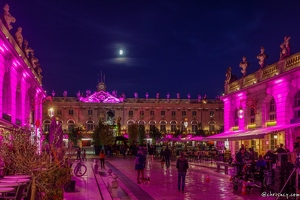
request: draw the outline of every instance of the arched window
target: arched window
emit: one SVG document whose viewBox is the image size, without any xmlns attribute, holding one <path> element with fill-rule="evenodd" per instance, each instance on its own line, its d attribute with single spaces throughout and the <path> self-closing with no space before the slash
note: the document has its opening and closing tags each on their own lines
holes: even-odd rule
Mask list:
<svg viewBox="0 0 300 200">
<path fill-rule="evenodd" d="M 271 101 L 270 100 L 269 113 L 269 120 L 273 120 L 272 121 L 276 120 L 276 107 L 275 100 L 273 97 Z"/>
<path fill-rule="evenodd" d="M 151 120 L 150 122 L 149 120 L 150 130 L 150 131 L 154 129 L 155 129 L 155 124 L 157 123 L 153 120 Z"/>
<path fill-rule="evenodd" d="M 86 130 L 89 131 L 93 131 L 94 129 L 94 122 L 92 120 L 88 120 L 86 123 Z"/>
<path fill-rule="evenodd" d="M 209 126 L 209 130 L 210 132 L 214 132 L 215 130 L 216 122 L 212 120 L 208 122 Z"/>
<path fill-rule="evenodd" d="M 163 120 L 161 121 L 160 122 L 160 131 L 164 133 L 166 133 L 166 126 L 167 122 Z"/>
<path fill-rule="evenodd" d="M 147 123 L 143 120 L 141 120 L 137 123 L 140 125 L 145 125 Z"/>
<path fill-rule="evenodd" d="M 176 127 L 177 123 L 176 121 L 172 121 L 170 122 L 171 128 L 171 132 L 175 132 L 176 131 Z"/>
<path fill-rule="evenodd" d="M 70 131 L 74 129 L 75 128 L 75 124 L 74 120 L 69 120 L 67 121 L 68 127 L 69 132 Z"/>
<path fill-rule="evenodd" d="M 50 127 L 51 121 L 49 120 L 45 120 L 43 123 L 43 128 L 44 126 L 43 131 L 45 133 L 49 133 L 50 129 Z"/>
<path fill-rule="evenodd" d="M 293 107 L 294 113 L 294 118 L 300 118 L 300 92 L 299 90 L 295 96 L 294 101 L 294 109 Z"/>
<path fill-rule="evenodd" d="M 197 128 L 198 124 L 197 121 L 193 121 L 191 122 L 192 128 L 192 132 L 195 133 L 197 132 Z"/>
<path fill-rule="evenodd" d="M 255 123 L 255 110 L 256 109 L 252 108 L 250 110 L 250 123 L 253 124 Z"/>
</svg>

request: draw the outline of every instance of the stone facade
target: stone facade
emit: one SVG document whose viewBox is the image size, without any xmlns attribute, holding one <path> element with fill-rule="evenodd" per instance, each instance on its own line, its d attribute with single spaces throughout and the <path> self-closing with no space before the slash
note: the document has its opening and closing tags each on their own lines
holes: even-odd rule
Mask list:
<svg viewBox="0 0 300 200">
<path fill-rule="evenodd" d="M 44 132 L 47 132 L 50 122 L 49 109 L 53 108 L 53 115 L 57 117 L 62 124 L 63 130 L 68 130 L 69 126 L 76 125 L 80 125 L 85 127 L 86 132 L 83 139 L 87 140 L 92 132 L 93 128 L 97 125 L 100 119 L 105 122 L 109 121 L 109 112 L 114 114 L 111 124 L 116 124 L 117 119 L 120 118 L 121 128 L 121 135 L 126 134 L 128 129 L 128 124 L 137 123 L 145 126 L 146 134 L 149 133 L 150 125 L 155 126 L 165 134 L 173 134 L 177 127 L 187 134 L 194 134 L 201 124 L 204 131 L 211 134 L 217 133 L 223 126 L 223 102 L 220 100 L 196 99 L 183 98 L 170 99 L 168 94 L 166 99 L 160 98 L 158 94 L 155 98 L 148 98 L 147 93 L 144 98 L 139 98 L 137 93 L 135 93 L 135 98 L 126 98 L 124 94 L 119 96 L 114 92 L 110 93 L 106 91 L 106 86 L 104 82 L 100 82 L 97 87 L 97 91 L 92 94 L 89 90 L 84 97 L 79 91 L 76 97 L 53 97 L 53 101 L 43 104 L 43 110 L 44 114 L 43 118 L 44 128 Z M 184 126 L 184 122 L 187 122 L 187 127 Z"/>
<path fill-rule="evenodd" d="M 45 94 L 42 85 L 41 75 L 38 74 L 23 51 L 10 32 L 14 30 L 8 30 L 0 19 L 0 91 L 0 117 L 1 133 L 6 129 L 24 126 L 35 126 L 38 131 L 42 121 L 42 105 Z"/>
<path fill-rule="evenodd" d="M 238 140 L 231 142 L 231 150 L 237 150 L 242 143 L 254 148 L 261 153 L 265 153 L 268 149 L 275 150 L 276 146 L 283 143 L 288 150 L 293 150 L 293 141 L 299 134 L 298 122 L 300 124 L 300 111 L 298 115 L 300 108 L 300 78 L 300 53 L 296 53 L 271 65 L 264 67 L 253 73 L 243 77 L 231 83 L 225 84 L 225 95 L 221 98 L 224 102 L 224 131 L 228 133 L 229 138 L 235 136 L 229 132 L 238 131 L 250 132 L 254 129 L 259 134 L 259 130 L 267 132 L 264 138 L 258 139 L 253 135 L 253 140 L 244 140 L 242 137 Z"/>
</svg>

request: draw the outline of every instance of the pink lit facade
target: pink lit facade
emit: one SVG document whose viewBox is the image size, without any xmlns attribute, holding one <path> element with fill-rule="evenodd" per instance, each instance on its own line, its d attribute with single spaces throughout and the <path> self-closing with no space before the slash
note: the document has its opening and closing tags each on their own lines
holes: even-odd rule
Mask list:
<svg viewBox="0 0 300 200">
<path fill-rule="evenodd" d="M 240 148 L 241 144 L 245 144 L 248 148 L 252 147 L 260 153 L 264 153 L 268 150 L 275 150 L 276 146 L 282 143 L 285 147 L 291 151 L 293 150 L 293 143 L 296 137 L 300 135 L 300 57 L 300 53 L 297 53 L 266 67 L 259 70 L 252 74 L 247 75 L 236 81 L 225 84 L 225 94 L 222 99 L 224 103 L 224 133 L 210 137 L 211 140 L 225 140 L 229 149 L 234 152 Z"/>
<path fill-rule="evenodd" d="M 13 37 L 15 30 L 8 30 L 0 19 L 0 90 L 0 127 L 1 133 L 7 128 L 26 126 L 37 126 L 34 130 L 39 130 L 39 126 L 41 126 L 42 116 L 42 100 L 45 96 L 45 93 L 42 87 L 42 77 L 39 72 L 38 74 L 31 63 Z"/>
</svg>

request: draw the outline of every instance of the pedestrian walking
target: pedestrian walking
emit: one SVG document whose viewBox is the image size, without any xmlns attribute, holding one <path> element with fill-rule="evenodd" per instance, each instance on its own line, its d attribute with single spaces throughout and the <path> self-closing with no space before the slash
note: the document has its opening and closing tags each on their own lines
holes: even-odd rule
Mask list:
<svg viewBox="0 0 300 200">
<path fill-rule="evenodd" d="M 164 155 L 166 163 L 166 167 L 169 168 L 170 166 L 171 151 L 170 150 L 168 147 L 169 146 L 167 146 L 164 152 Z"/>
<path fill-rule="evenodd" d="M 102 149 L 99 155 L 100 161 L 100 163 L 101 169 L 105 169 L 104 163 L 105 159 L 105 154 L 103 150 Z"/>
<path fill-rule="evenodd" d="M 77 152 L 77 158 L 75 159 L 80 160 L 81 160 L 81 151 L 80 147 L 78 147 Z"/>
<path fill-rule="evenodd" d="M 86 151 L 87 150 L 83 149 L 83 154 L 82 159 L 83 161 L 87 161 L 86 155 Z"/>
<path fill-rule="evenodd" d="M 185 158 L 184 153 L 181 153 L 180 156 L 180 158 L 178 158 L 176 163 L 176 167 L 178 170 L 178 190 L 179 192 L 181 187 L 181 191 L 184 192 L 185 186 L 185 180 L 188 167 L 189 169 L 188 160 Z"/>
<path fill-rule="evenodd" d="M 142 179 L 143 181 L 144 177 L 145 160 L 146 160 L 144 153 L 143 155 L 143 152 L 141 147 L 138 151 L 138 152 L 135 159 L 135 170 L 137 170 L 137 183 L 139 184 L 142 182 L 140 181 Z M 142 177 L 141 178 L 141 179 L 140 179 L 140 175 L 140 173 Z"/>
</svg>

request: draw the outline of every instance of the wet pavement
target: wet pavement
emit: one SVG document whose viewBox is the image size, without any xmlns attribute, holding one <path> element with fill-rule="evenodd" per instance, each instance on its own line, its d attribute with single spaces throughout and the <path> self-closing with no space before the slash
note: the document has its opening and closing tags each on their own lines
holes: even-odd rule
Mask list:
<svg viewBox="0 0 300 200">
<path fill-rule="evenodd" d="M 252 199 L 263 200 L 276 199 L 273 197 L 263 197 L 258 189 L 252 189 L 250 194 L 242 195 L 241 192 L 241 186 L 237 191 L 233 191 L 233 187 L 229 180 L 230 177 L 221 172 L 216 172 L 216 168 L 213 169 L 213 164 L 211 168 L 201 167 L 196 163 L 194 164 L 190 161 L 190 167 L 187 174 L 186 179 L 185 192 L 183 193 L 177 190 L 177 170 L 175 166 L 175 162 L 171 162 L 170 168 L 162 168 L 158 159 L 155 160 L 154 164 L 147 163 L 145 170 L 145 177 L 150 177 L 150 183 L 141 184 L 137 184 L 137 173 L 134 169 L 134 159 L 131 155 L 125 158 L 120 157 L 116 158 L 110 158 L 106 159 L 107 163 L 107 167 L 111 168 L 120 178 L 119 181 L 122 181 L 126 188 L 122 188 L 126 191 L 129 191 L 137 199 L 150 199 L 165 200 L 198 199 L 209 199 L 240 200 Z M 209 176 L 210 181 L 207 182 L 207 176 Z"/>
</svg>

